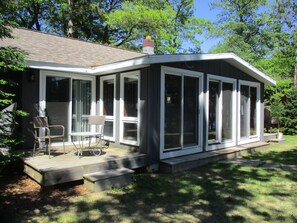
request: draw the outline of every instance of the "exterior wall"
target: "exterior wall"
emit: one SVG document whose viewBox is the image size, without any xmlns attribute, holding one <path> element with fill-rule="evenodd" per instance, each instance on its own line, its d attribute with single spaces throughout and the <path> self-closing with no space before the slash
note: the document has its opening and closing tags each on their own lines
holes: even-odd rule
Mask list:
<svg viewBox="0 0 297 223">
<path fill-rule="evenodd" d="M 28 113 L 28 116 L 22 117 L 17 117 L 17 122 L 20 124 L 16 126 L 16 131 L 22 135 L 24 142 L 20 145 L 17 146 L 17 148 L 33 148 L 34 139 L 32 131 L 33 128 L 32 123 L 32 117 L 37 115 L 37 111 L 34 105 L 39 102 L 39 70 L 32 69 L 28 69 L 22 72 L 12 73 L 8 74 L 7 78 L 11 79 L 19 85 L 8 91 L 16 95 L 15 100 L 17 103 L 17 109 L 22 110 Z"/>
<path fill-rule="evenodd" d="M 139 146 L 134 146 L 124 145 L 122 146 L 136 148 L 142 153 L 148 154 L 149 159 L 149 163 L 157 163 L 160 159 L 160 124 L 161 100 L 160 96 L 161 90 L 161 66 L 183 69 L 193 71 L 202 72 L 204 76 L 203 89 L 205 95 L 207 91 L 207 74 L 222 76 L 235 79 L 237 80 L 237 90 L 239 80 L 258 82 L 258 81 L 224 61 L 214 60 L 215 61 L 181 62 L 177 63 L 157 64 L 152 65 L 149 67 L 140 69 L 140 103 L 139 136 Z M 19 108 L 30 113 L 30 115 L 22 118 L 21 123 L 22 132 L 25 134 L 25 141 L 23 145 L 24 149 L 33 145 L 33 136 L 31 132 L 31 123 L 32 117 L 37 115 L 37 111 L 33 105 L 39 102 L 39 71 L 30 69 L 21 76 L 21 89 L 22 95 L 19 99 Z M 111 75 L 116 75 L 116 113 L 119 114 L 120 104 L 120 73 L 110 74 Z M 97 114 L 99 111 L 100 89 L 100 77 L 96 77 L 96 106 Z M 260 120 L 264 120 L 263 110 L 264 84 L 261 83 L 260 91 L 261 109 Z M 203 108 L 203 134 L 202 138 L 205 139 L 207 135 L 207 127 L 205 110 Z M 263 124 L 261 121 L 260 128 L 260 137 L 263 141 Z M 119 123 L 119 118 L 117 116 L 115 130 L 120 128 Z M 203 140 L 203 146 L 204 152 L 207 145 L 206 140 Z M 120 142 L 114 142 L 118 145 L 122 145 Z"/>
<path fill-rule="evenodd" d="M 33 130 L 32 120 L 34 116 L 38 115 L 38 111 L 35 106 L 35 105 L 39 103 L 39 70 L 37 70 L 29 69 L 26 73 L 26 74 L 22 76 L 22 100 L 21 109 L 29 113 L 29 115 L 25 117 L 22 118 L 22 131 L 24 135 L 24 139 L 23 148 L 32 148 L 34 143 Z"/>
<path fill-rule="evenodd" d="M 221 77 L 231 78 L 236 80 L 236 88 L 238 93 L 239 85 L 239 80 L 241 80 L 253 82 L 260 83 L 260 115 L 260 121 L 261 119 L 260 128 L 260 140 L 264 140 L 263 134 L 264 118 L 264 84 L 224 61 L 216 60 L 212 61 L 203 61 L 183 62 L 173 63 L 159 64 L 151 65 L 149 70 L 148 85 L 148 133 L 147 152 L 150 153 L 151 162 L 154 162 L 160 159 L 160 111 L 161 113 L 160 106 L 160 99 L 161 88 L 160 90 L 161 82 L 160 84 L 161 76 L 161 66 L 176 68 L 199 72 L 202 72 L 204 76 L 203 81 L 203 92 L 206 96 L 208 85 L 208 74 L 213 75 L 217 75 Z M 206 140 L 208 132 L 207 129 L 208 129 L 205 109 L 203 109 L 203 146 L 203 151 L 206 151 L 207 146 L 208 142 Z M 236 128 L 236 132 L 240 131 Z"/>
</svg>

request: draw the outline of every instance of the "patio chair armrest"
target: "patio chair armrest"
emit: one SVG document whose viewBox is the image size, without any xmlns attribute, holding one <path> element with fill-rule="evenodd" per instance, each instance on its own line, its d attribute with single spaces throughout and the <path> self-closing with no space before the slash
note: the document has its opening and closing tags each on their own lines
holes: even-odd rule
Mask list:
<svg viewBox="0 0 297 223">
<path fill-rule="evenodd" d="M 38 130 L 39 132 L 39 129 L 45 129 L 45 136 L 44 137 L 40 136 L 42 137 L 38 136 L 39 138 L 43 138 L 50 137 L 50 129 L 47 127 L 34 127 L 35 131 Z M 36 134 L 38 134 L 37 132 Z"/>
</svg>

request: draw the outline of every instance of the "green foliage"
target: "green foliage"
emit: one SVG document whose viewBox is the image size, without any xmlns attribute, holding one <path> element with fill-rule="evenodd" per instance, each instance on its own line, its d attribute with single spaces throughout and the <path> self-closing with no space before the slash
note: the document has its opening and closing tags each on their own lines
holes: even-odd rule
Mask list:
<svg viewBox="0 0 297 223">
<path fill-rule="evenodd" d="M 294 135 L 296 135 L 297 133 L 297 92 L 297 88 L 290 88 L 292 89 L 288 92 L 287 99 L 284 104 L 284 108 L 283 115 L 281 118 L 281 126 L 285 134 Z"/>
<path fill-rule="evenodd" d="M 116 37 L 111 41 L 117 45 L 122 45 L 126 47 L 130 47 L 130 44 L 134 45 L 138 45 L 140 50 L 141 42 L 145 35 L 152 35 L 156 46 L 154 51 L 158 54 L 166 54 L 192 52 L 200 52 L 200 46 L 201 42 L 197 40 L 196 35 L 201 34 L 203 25 L 207 25 L 207 21 L 203 19 L 199 19 L 194 16 L 194 3 L 192 0 L 182 1 L 143 1 L 139 0 L 123 3 L 120 10 L 117 10 L 111 13 L 106 16 L 107 20 L 106 23 L 113 29 L 121 30 L 126 34 L 124 39 Z M 189 48 L 181 48 L 186 42 Z"/>
<path fill-rule="evenodd" d="M 22 158 L 24 155 L 24 153 L 22 152 L 17 152 L 6 155 L 2 155 L 0 152 L 0 174 L 6 173 L 10 173 L 13 171 L 20 171 L 21 173 L 23 166 Z"/>
<path fill-rule="evenodd" d="M 24 62 L 25 58 L 25 54 L 13 48 L 9 47 L 1 47 L 0 50 L 0 110 L 0 148 L 10 148 L 16 144 L 20 143 L 20 139 L 17 134 L 13 133 L 15 125 L 17 124 L 15 117 L 17 115 L 26 115 L 26 113 L 22 111 L 15 111 L 15 109 L 7 110 L 1 110 L 8 106 L 12 104 L 15 95 L 6 90 L 17 85 L 16 83 L 9 78 L 3 78 L 11 72 L 23 71 L 26 67 Z M 2 19 L 0 21 L 0 39 L 5 38 L 12 38 L 11 33 L 10 25 L 14 23 L 8 20 Z"/>
<path fill-rule="evenodd" d="M 238 1 L 224 0 L 217 0 L 210 5 L 220 10 L 217 23 L 210 27 L 210 35 L 223 38 L 221 42 L 210 51 L 215 52 L 234 52 L 257 67 L 265 73 L 274 78 L 277 82 L 276 86 L 265 86 L 265 100 L 266 106 L 271 108 L 272 116 L 279 117 L 287 117 L 281 121 L 286 127 L 291 129 L 290 131 L 286 130 L 285 133 L 293 133 L 296 131 L 294 125 L 294 118 L 290 115 L 286 115 L 287 105 L 290 101 L 292 107 L 296 105 L 291 101 L 294 70 L 296 64 L 297 22 L 297 7 L 292 0 L 267 1 L 265 0 L 242 0 Z M 294 111 L 294 107 L 290 108 Z"/>
<path fill-rule="evenodd" d="M 197 34 L 201 34 L 203 26 L 207 25 L 207 21 L 203 19 L 199 19 L 194 16 L 194 0 L 131 0 L 127 1 L 123 0 L 108 0 L 104 1 L 90 0 L 31 0 L 3 0 L 0 6 L 0 18 L 8 19 L 18 24 L 22 27 L 39 30 L 62 35 L 68 35 L 76 38 L 138 50 L 140 50 L 143 38 L 148 34 L 152 36 L 156 44 L 155 52 L 159 54 L 172 53 L 200 52 L 200 46 L 201 42 L 197 39 Z M 67 4 L 70 3 L 71 7 Z"/>
</svg>

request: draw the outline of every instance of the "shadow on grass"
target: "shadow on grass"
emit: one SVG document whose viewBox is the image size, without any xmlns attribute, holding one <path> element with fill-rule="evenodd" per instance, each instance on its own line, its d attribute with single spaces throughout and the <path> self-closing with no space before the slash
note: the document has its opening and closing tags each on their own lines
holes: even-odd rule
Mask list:
<svg viewBox="0 0 297 223">
<path fill-rule="evenodd" d="M 227 213 L 239 205 L 244 205 L 247 200 L 254 196 L 248 191 L 239 186 L 248 179 L 252 179 L 261 181 L 265 181 L 269 180 L 269 176 L 263 176 L 263 174 L 259 174 L 257 168 L 252 169 L 252 171 L 246 171 L 235 165 L 216 164 L 195 170 L 177 174 L 139 174 L 135 176 L 132 184 L 120 190 L 111 190 L 107 192 L 108 199 L 98 199 L 92 200 L 84 198 L 75 203 L 75 214 L 76 218 L 75 222 L 119 222 L 123 221 L 134 222 L 243 222 L 247 220 L 240 215 L 236 215 L 228 216 Z M 58 215 L 50 215 L 49 222 L 61 220 Z"/>
<path fill-rule="evenodd" d="M 248 155 L 247 158 L 255 159 L 263 161 L 265 161 L 282 164 L 289 165 L 297 165 L 297 147 L 294 147 L 294 149 L 283 151 L 275 151 L 263 152 L 259 152 L 253 153 Z"/>
<path fill-rule="evenodd" d="M 9 191 L 9 185 L 14 184 L 13 180 L 3 188 L 1 188 L 1 204 L 5 204 L 0 211 L 0 222 L 106 222 L 206 222 L 247 222 L 246 215 L 237 212 L 230 214 L 235 209 L 246 205 L 249 201 L 254 199 L 254 194 L 246 187 L 241 186 L 247 183 L 260 182 L 269 182 L 271 177 L 278 175 L 277 171 L 266 171 L 261 168 L 245 167 L 227 164 L 213 164 L 191 171 L 175 174 L 148 174 L 144 173 L 136 174 L 133 178 L 133 183 L 122 189 L 115 189 L 100 193 L 91 193 L 82 197 L 75 189 L 75 185 L 65 184 L 33 192 L 29 191 L 25 194 L 20 194 L 16 191 L 9 195 L 2 192 Z M 250 212 L 268 221 L 274 218 L 266 209 L 261 210 L 253 207 L 249 207 Z M 275 196 L 287 197 L 287 193 L 283 194 L 275 194 Z M 279 218 L 286 219 L 280 213 Z"/>
</svg>

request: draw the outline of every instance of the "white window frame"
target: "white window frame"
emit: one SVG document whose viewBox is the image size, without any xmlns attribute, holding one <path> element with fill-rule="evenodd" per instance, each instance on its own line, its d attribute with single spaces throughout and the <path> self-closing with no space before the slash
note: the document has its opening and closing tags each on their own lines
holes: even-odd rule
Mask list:
<svg viewBox="0 0 297 223">
<path fill-rule="evenodd" d="M 96 77 L 89 75 L 81 75 L 73 73 L 59 72 L 52 71 L 40 70 L 39 89 L 39 109 L 40 107 L 39 115 L 44 117 L 45 113 L 44 112 L 46 108 L 46 78 L 49 76 L 70 78 L 71 82 L 70 87 L 70 97 L 68 115 L 68 123 L 69 123 L 67 127 L 69 130 L 68 132 L 70 133 L 72 128 L 72 80 L 74 79 L 83 80 L 87 80 L 91 81 L 92 92 L 91 101 L 91 107 L 90 114 L 95 116 L 96 112 Z M 70 135 L 66 136 L 68 140 L 65 145 L 72 145 Z M 52 143 L 53 146 L 60 146 L 63 144 L 59 142 L 57 143 Z M 90 130 L 95 131 L 95 126 L 92 126 Z"/>
<path fill-rule="evenodd" d="M 221 77 L 216 75 L 208 74 L 207 77 L 207 84 L 206 101 L 205 99 L 206 104 L 205 108 L 206 122 L 206 136 L 205 140 L 206 144 L 206 151 L 207 151 L 228 147 L 235 146 L 236 144 L 236 122 L 237 124 L 236 109 L 237 98 L 236 89 L 236 83 L 237 83 L 236 79 L 224 77 Z M 218 141 L 214 143 L 208 143 L 208 137 L 209 115 L 209 83 L 212 81 L 218 81 L 220 85 L 220 93 L 218 109 L 217 113 L 220 114 L 217 118 Z M 233 84 L 233 88 L 232 97 L 233 97 L 232 104 L 232 113 L 234 118 L 232 121 L 232 139 L 224 141 L 222 141 L 222 136 L 221 132 L 222 126 L 222 111 L 223 107 L 222 94 L 222 87 L 223 83 L 228 83 Z"/>
<path fill-rule="evenodd" d="M 203 107 L 203 97 L 204 99 L 203 92 L 203 73 L 199 72 L 176 68 L 169 67 L 165 66 L 161 66 L 161 80 L 160 109 L 160 159 L 164 159 L 174 157 L 202 152 L 203 139 L 202 134 L 203 136 L 203 113 L 202 115 Z M 178 148 L 166 149 L 165 151 L 165 144 L 164 140 L 165 134 L 164 127 L 165 129 L 165 104 L 164 100 L 165 94 L 165 74 L 180 76 L 182 77 L 182 91 L 181 93 L 183 98 L 184 82 L 184 76 L 194 77 L 199 79 L 198 93 L 199 93 L 198 97 L 199 101 L 198 107 L 199 111 L 198 123 L 199 123 L 197 132 L 198 136 L 198 144 L 194 146 L 183 146 Z M 182 107 L 181 114 L 183 117 L 183 100 L 182 98 L 181 109 Z M 183 135 L 183 119 L 181 119 L 181 129 Z"/>
<path fill-rule="evenodd" d="M 120 143 L 131 145 L 139 146 L 140 137 L 139 133 L 140 133 L 139 129 L 140 125 L 140 71 L 139 70 L 135 71 L 122 73 L 120 75 Z M 132 78 L 134 78 L 138 80 L 138 90 L 137 109 L 137 117 L 126 117 L 123 115 L 124 111 L 124 99 L 123 101 L 124 95 L 124 79 L 125 77 Z M 135 141 L 129 140 L 125 140 L 124 137 L 124 123 L 130 123 L 137 124 L 137 140 Z"/>
<path fill-rule="evenodd" d="M 260 83 L 248 81 L 239 80 L 238 101 L 238 136 L 237 134 L 238 139 L 238 143 L 239 145 L 253 142 L 260 141 L 260 118 L 261 114 L 260 110 L 261 108 L 260 91 L 261 87 Z M 240 136 L 240 130 L 241 126 L 240 117 L 240 109 L 241 91 L 241 85 L 243 85 L 251 87 L 255 87 L 257 90 L 256 109 L 256 116 L 257 114 L 256 121 L 256 131 L 257 131 L 256 135 L 250 135 L 250 126 L 248 129 L 248 134 L 247 132 L 248 137 L 242 138 Z M 247 117 L 250 118 L 250 96 L 249 99 L 249 105 Z M 248 122 L 249 123 L 250 123 L 249 119 Z"/>
<path fill-rule="evenodd" d="M 104 115 L 103 112 L 104 105 L 103 102 L 104 101 L 103 94 L 103 82 L 107 80 L 113 80 L 114 82 L 114 90 L 113 107 L 113 116 L 111 116 L 105 115 L 106 121 L 112 121 L 113 123 L 113 135 L 112 137 L 104 136 L 104 138 L 110 141 L 115 141 L 116 125 L 116 85 L 116 75 L 107 75 L 109 76 L 101 77 L 100 80 L 100 92 L 99 109 L 99 115 Z"/>
</svg>

